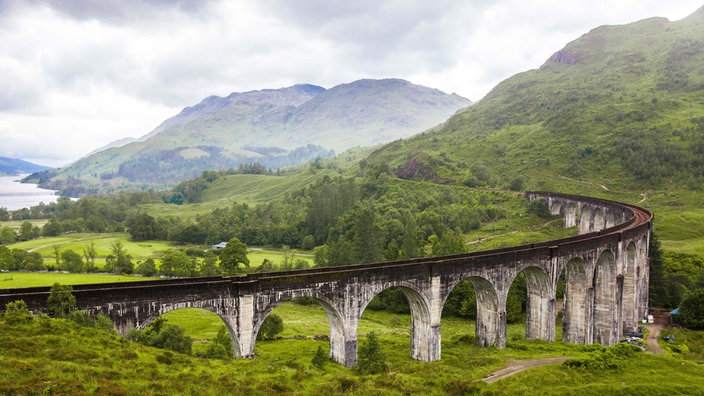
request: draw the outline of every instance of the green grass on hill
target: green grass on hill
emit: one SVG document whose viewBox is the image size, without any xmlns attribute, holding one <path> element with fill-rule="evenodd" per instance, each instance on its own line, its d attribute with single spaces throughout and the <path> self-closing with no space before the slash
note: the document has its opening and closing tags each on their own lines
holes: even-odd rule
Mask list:
<svg viewBox="0 0 704 396">
<path fill-rule="evenodd" d="M 158 278 L 151 278 L 138 276 L 103 274 L 76 274 L 57 272 L 4 272 L 0 274 L 0 289 L 20 288 L 46 286 L 50 286 L 57 282 L 63 285 L 96 284 L 100 283 L 129 282 L 143 280 L 153 280 Z"/>
<path fill-rule="evenodd" d="M 152 216 L 174 216 L 187 219 L 192 218 L 199 214 L 209 213 L 215 209 L 231 206 L 234 202 L 245 203 L 251 206 L 271 201 L 284 196 L 285 194 L 295 192 L 327 175 L 332 176 L 337 174 L 333 171 L 328 169 L 321 169 L 314 172 L 309 169 L 297 173 L 284 176 L 245 174 L 237 174 L 220 177 L 205 191 L 202 202 L 184 205 L 166 204 L 161 203 L 157 204 L 146 205 L 146 209 Z"/>
<path fill-rule="evenodd" d="M 624 359 L 613 369 L 570 368 L 558 364 L 531 369 L 491 384 L 484 383 L 481 378 L 506 365 L 512 360 L 564 356 L 583 358 L 594 356 L 601 347 L 525 340 L 523 325 L 509 325 L 507 349 L 478 348 L 470 340 L 475 328 L 472 321 L 454 318 L 442 320 L 442 360 L 430 363 L 415 361 L 409 357 L 410 316 L 371 311 L 365 313 L 360 323 L 358 339 L 363 344 L 369 331 L 376 331 L 390 371 L 375 375 L 360 375 L 354 370 L 328 361 L 322 370 L 314 367 L 311 361 L 318 347 L 328 350 L 328 342 L 311 338 L 316 334 L 328 334 L 327 321 L 320 307 L 284 304 L 273 311 L 284 318 L 284 339 L 257 342 L 255 359 L 213 360 L 197 358 L 139 345 L 100 331 L 80 327 L 66 320 L 35 319 L 28 325 L 10 325 L 0 320 L 0 393 L 29 395 L 52 394 L 180 394 L 196 395 L 245 394 L 305 394 L 318 395 L 341 394 L 363 395 L 374 394 L 492 394 L 496 395 L 685 394 L 697 394 L 704 391 L 701 379 L 704 375 L 704 367 L 673 355 L 662 357 L 643 352 Z M 213 318 L 213 314 L 201 315 L 199 310 L 179 310 L 167 315 L 170 323 L 185 322 L 192 336 L 209 338 L 223 322 L 214 316 L 215 329 L 199 317 Z M 292 335 L 305 335 L 307 338 L 293 338 Z"/>
</svg>

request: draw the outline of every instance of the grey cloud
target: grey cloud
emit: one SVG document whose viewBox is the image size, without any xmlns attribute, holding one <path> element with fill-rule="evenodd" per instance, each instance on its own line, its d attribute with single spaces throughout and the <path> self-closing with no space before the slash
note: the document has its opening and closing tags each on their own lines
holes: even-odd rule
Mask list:
<svg viewBox="0 0 704 396">
<path fill-rule="evenodd" d="M 117 24 L 130 23 L 136 20 L 141 20 L 153 18 L 155 14 L 168 10 L 176 10 L 189 14 L 196 14 L 207 7 L 213 0 L 30 0 L 35 4 L 47 5 L 56 11 L 76 20 L 96 19 L 104 22 Z"/>
</svg>

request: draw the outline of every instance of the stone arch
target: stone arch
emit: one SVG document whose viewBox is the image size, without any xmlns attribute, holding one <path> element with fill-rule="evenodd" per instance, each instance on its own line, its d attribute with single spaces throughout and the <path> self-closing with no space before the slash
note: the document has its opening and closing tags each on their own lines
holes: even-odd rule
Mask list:
<svg viewBox="0 0 704 396">
<path fill-rule="evenodd" d="M 573 343 L 585 343 L 587 339 L 588 327 L 587 313 L 588 309 L 587 297 L 588 285 L 587 269 L 583 260 L 579 258 L 572 258 L 566 264 L 563 270 L 565 275 L 565 288 L 563 318 L 563 341 Z"/>
<path fill-rule="evenodd" d="M 525 276 L 527 292 L 526 321 L 526 338 L 531 339 L 554 340 L 555 336 L 554 319 L 555 315 L 554 306 L 554 290 L 548 277 L 542 269 L 534 266 L 528 266 L 521 271 Z"/>
<path fill-rule="evenodd" d="M 596 232 L 601 230 L 605 228 L 605 218 L 604 209 L 597 207 L 594 211 L 592 223 L 592 231 Z"/>
<path fill-rule="evenodd" d="M 209 305 L 191 306 L 191 304 L 166 304 L 158 311 L 154 311 L 136 327 L 140 329 L 145 329 L 156 319 L 168 313 L 184 309 L 201 309 L 212 313 L 218 316 L 225 326 L 228 332 L 234 357 L 238 358 L 243 356 L 240 348 L 240 344 L 235 329 L 228 316 L 224 315 L 220 311 Z"/>
<path fill-rule="evenodd" d="M 410 356 L 414 359 L 425 361 L 432 361 L 440 359 L 440 330 L 439 319 L 435 324 L 429 307 L 429 303 L 425 296 L 413 288 L 407 285 L 390 285 L 376 291 L 360 308 L 358 322 L 362 315 L 373 298 L 380 293 L 393 287 L 398 287 L 402 292 L 408 301 L 411 314 L 411 335 Z"/>
<path fill-rule="evenodd" d="M 569 202 L 564 209 L 564 228 L 571 228 L 577 226 L 577 205 L 573 202 Z"/>
<path fill-rule="evenodd" d="M 637 288 L 637 284 L 639 272 L 637 269 L 637 251 L 635 243 L 631 242 L 626 248 L 624 256 L 623 285 L 623 291 L 621 307 L 622 311 L 623 329 L 629 331 L 635 331 L 637 326 L 637 301 L 638 297 Z"/>
<path fill-rule="evenodd" d="M 623 286 L 622 277 L 617 280 L 616 267 L 616 261 L 613 253 L 609 250 L 605 250 L 600 255 L 595 266 L 593 280 L 593 291 L 594 295 L 593 310 L 593 341 L 605 345 L 611 345 L 618 342 L 620 330 L 619 315 L 620 298 Z"/>
<path fill-rule="evenodd" d="M 580 211 L 578 223 L 579 230 L 578 231 L 579 234 L 584 234 L 589 233 L 592 229 L 592 213 L 591 208 L 587 205 L 583 205 Z"/>
<path fill-rule="evenodd" d="M 341 364 L 347 365 L 345 344 L 347 334 L 343 317 L 335 307 L 331 301 L 320 295 L 314 294 L 306 297 L 312 298 L 319 303 L 327 318 L 330 330 L 329 340 L 330 342 L 330 347 L 329 358 Z M 275 308 L 286 302 L 291 301 L 295 296 L 291 296 L 276 301 L 269 304 L 255 318 L 252 329 L 251 342 L 251 355 L 253 357 L 256 338 L 262 324 Z"/>
</svg>

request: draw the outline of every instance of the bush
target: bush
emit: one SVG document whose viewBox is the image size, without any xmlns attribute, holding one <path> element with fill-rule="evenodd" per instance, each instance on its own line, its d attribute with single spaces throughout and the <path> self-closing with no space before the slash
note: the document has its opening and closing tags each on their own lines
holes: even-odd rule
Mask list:
<svg viewBox="0 0 704 396">
<path fill-rule="evenodd" d="M 274 314 L 270 314 L 264 321 L 261 326 L 257 335 L 257 340 L 269 340 L 274 339 L 277 335 L 283 331 L 283 321 L 280 316 Z"/>
<path fill-rule="evenodd" d="M 5 320 L 8 324 L 13 325 L 25 324 L 29 322 L 33 317 L 31 313 L 28 309 L 25 300 L 18 300 L 16 301 L 7 303 L 5 307 L 5 312 L 4 314 Z"/>
<path fill-rule="evenodd" d="M 620 343 L 607 348 L 603 348 L 592 353 L 588 357 L 572 359 L 569 359 L 562 363 L 563 367 L 585 369 L 583 370 L 594 371 L 617 370 L 622 368 L 626 361 L 642 351 L 639 347 L 625 343 Z"/>
<path fill-rule="evenodd" d="M 47 310 L 50 316 L 63 318 L 67 317 L 69 313 L 75 306 L 76 302 L 75 298 L 72 294 L 72 286 L 68 285 L 62 285 L 55 282 L 50 291 L 47 303 Z"/>
<path fill-rule="evenodd" d="M 362 374 L 375 374 L 387 371 L 388 369 L 385 356 L 374 332 L 370 332 L 367 336 L 367 342 L 360 348 L 357 369 Z"/>
<path fill-rule="evenodd" d="M 187 336 L 184 329 L 176 325 L 167 323 L 167 320 L 162 318 L 156 318 L 146 330 L 130 329 L 124 338 L 149 346 L 166 349 L 181 353 L 190 355 L 192 352 L 192 345 L 193 341 L 191 337 Z"/>
</svg>

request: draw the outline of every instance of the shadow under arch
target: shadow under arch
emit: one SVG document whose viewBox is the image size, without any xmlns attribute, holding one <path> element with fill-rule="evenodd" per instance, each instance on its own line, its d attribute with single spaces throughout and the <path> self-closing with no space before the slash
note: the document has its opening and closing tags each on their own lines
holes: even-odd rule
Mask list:
<svg viewBox="0 0 704 396">
<path fill-rule="evenodd" d="M 467 280 L 471 283 L 476 299 L 476 318 L 475 335 L 477 339 L 477 345 L 484 347 L 494 346 L 501 347 L 505 347 L 505 333 L 501 338 L 500 331 L 505 331 L 505 311 L 500 313 L 498 295 L 494 286 L 491 282 L 484 278 L 477 276 L 470 276 L 456 283 L 453 287 L 454 290 L 462 281 Z M 443 302 L 443 309 L 447 302 L 447 298 L 451 293 L 447 293 Z"/>
<path fill-rule="evenodd" d="M 440 324 L 439 317 L 434 321 L 429 307 L 429 303 L 425 297 L 418 291 L 408 286 L 402 285 L 394 285 L 378 290 L 374 296 L 364 303 L 360 310 L 359 319 L 361 319 L 364 313 L 373 299 L 384 291 L 396 288 L 402 292 L 408 302 L 411 316 L 410 333 L 410 355 L 413 359 L 425 361 L 430 361 L 440 359 Z"/>
<path fill-rule="evenodd" d="M 572 258 L 566 264 L 563 270 L 565 281 L 563 321 L 562 337 L 564 342 L 575 343 L 585 343 L 588 338 L 587 316 L 588 308 L 588 279 L 586 266 L 584 261 L 579 258 Z"/>
<path fill-rule="evenodd" d="M 534 266 L 528 266 L 521 271 L 525 277 L 527 293 L 526 312 L 526 339 L 555 340 L 555 335 L 554 319 L 555 317 L 555 297 L 552 289 L 550 280 L 543 270 Z"/>
<path fill-rule="evenodd" d="M 315 294 L 307 296 L 299 296 L 311 298 L 316 301 L 321 307 L 327 318 L 330 330 L 329 339 L 329 358 L 341 364 L 345 365 L 345 337 L 346 333 L 343 319 L 336 308 L 325 298 Z M 252 347 L 251 355 L 253 356 L 258 333 L 263 323 L 273 310 L 284 303 L 293 301 L 296 297 L 291 297 L 277 301 L 267 306 L 260 316 L 254 321 L 252 331 Z"/>
<path fill-rule="evenodd" d="M 613 253 L 609 250 L 605 250 L 600 255 L 598 259 L 594 270 L 593 285 L 594 294 L 593 333 L 593 341 L 605 345 L 612 345 L 619 341 L 620 325 L 619 321 L 620 313 L 620 301 L 623 290 L 623 285 L 622 278 L 617 279 L 616 270 L 616 261 Z"/>
</svg>

